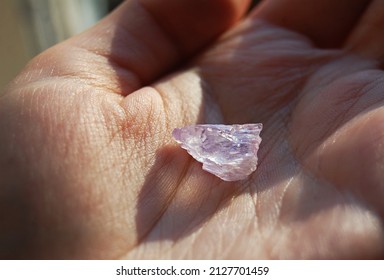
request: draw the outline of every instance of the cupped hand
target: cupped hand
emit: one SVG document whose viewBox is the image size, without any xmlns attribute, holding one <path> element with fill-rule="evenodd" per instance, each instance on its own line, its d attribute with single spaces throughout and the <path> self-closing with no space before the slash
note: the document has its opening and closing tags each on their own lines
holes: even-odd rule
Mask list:
<svg viewBox="0 0 384 280">
<path fill-rule="evenodd" d="M 129 0 L 91 29 L 48 50 L 35 58 L 11 84 L 0 99 L 0 257 L 5 258 L 176 258 L 382 258 L 384 254 L 384 110 L 384 76 L 381 69 L 384 58 L 384 40 L 382 34 L 384 7 L 382 1 L 353 0 L 343 1 L 266 0 L 244 17 L 249 1 L 225 0 L 206 1 L 182 0 Z M 194 160 L 171 139 L 173 128 L 198 123 L 251 123 L 262 122 L 264 127 L 257 171 L 244 181 L 225 182 L 201 169 L 201 164 Z"/>
</svg>

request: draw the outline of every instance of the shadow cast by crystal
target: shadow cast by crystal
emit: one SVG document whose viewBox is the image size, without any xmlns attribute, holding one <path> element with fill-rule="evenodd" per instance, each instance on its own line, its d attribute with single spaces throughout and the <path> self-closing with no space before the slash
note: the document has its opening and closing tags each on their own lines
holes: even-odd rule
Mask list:
<svg viewBox="0 0 384 280">
<path fill-rule="evenodd" d="M 194 160 L 183 150 L 179 147 L 171 145 L 159 149 L 156 155 L 156 161 L 147 177 L 138 199 L 136 221 L 138 233 L 142 242 L 148 242 L 160 240 L 171 240 L 175 241 L 192 233 L 201 225 L 208 220 L 218 211 L 222 208 L 227 206 L 231 197 L 238 195 L 240 187 L 232 182 L 225 182 L 203 170 L 200 163 Z"/>
</svg>

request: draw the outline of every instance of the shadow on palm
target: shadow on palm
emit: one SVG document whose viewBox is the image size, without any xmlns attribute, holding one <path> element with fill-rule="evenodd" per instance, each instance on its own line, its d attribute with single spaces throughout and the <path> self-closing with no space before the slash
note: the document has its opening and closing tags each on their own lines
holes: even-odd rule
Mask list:
<svg viewBox="0 0 384 280">
<path fill-rule="evenodd" d="M 201 170 L 201 166 L 175 145 L 167 144 L 157 150 L 156 161 L 148 175 L 139 196 L 136 220 L 139 235 L 143 244 L 171 240 L 174 244 L 174 250 L 197 238 L 205 238 L 207 247 L 215 239 L 232 244 L 232 249 L 219 249 L 236 257 L 236 252 L 242 248 L 242 257 L 266 256 L 271 257 L 369 257 L 381 255 L 382 251 L 375 246 L 380 238 L 380 220 L 383 210 L 380 202 L 384 195 L 378 167 L 383 163 L 381 147 L 383 133 L 379 132 L 383 99 L 380 87 L 383 81 L 383 76 L 374 63 L 346 53 L 342 50 L 327 50 L 315 48 L 305 37 L 260 21 L 250 19 L 222 38 L 219 43 L 195 60 L 204 92 L 197 123 L 239 123 L 260 122 L 264 123 L 263 140 L 259 153 L 259 168 L 248 180 L 232 183 L 224 182 Z M 215 104 L 215 118 L 210 118 L 211 112 L 206 112 L 206 103 Z M 234 235 L 241 236 L 241 240 L 230 241 Z"/>
</svg>

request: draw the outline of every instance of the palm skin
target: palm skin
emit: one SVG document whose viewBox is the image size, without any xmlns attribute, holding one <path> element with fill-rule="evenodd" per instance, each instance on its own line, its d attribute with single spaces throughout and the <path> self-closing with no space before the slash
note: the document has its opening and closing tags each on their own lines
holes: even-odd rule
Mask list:
<svg viewBox="0 0 384 280">
<path fill-rule="evenodd" d="M 107 55 L 84 49 L 76 38 L 55 47 L 35 59 L 0 98 L 1 159 L 0 184 L 2 242 L 0 246 L 3 258 L 316 258 L 382 258 L 384 251 L 383 210 L 384 187 L 383 183 L 384 145 L 382 95 L 384 76 L 375 58 L 360 57 L 342 47 L 331 49 L 320 48 L 305 35 L 273 24 L 263 17 L 261 7 L 200 53 L 181 70 L 163 73 L 156 82 L 146 83 L 145 70 L 122 63 L 113 63 L 112 54 L 119 51 L 118 45 Z M 251 123 L 262 122 L 264 127 L 257 171 L 246 180 L 237 182 L 225 182 L 208 173 L 170 138 L 172 129 L 195 123 Z"/>
</svg>

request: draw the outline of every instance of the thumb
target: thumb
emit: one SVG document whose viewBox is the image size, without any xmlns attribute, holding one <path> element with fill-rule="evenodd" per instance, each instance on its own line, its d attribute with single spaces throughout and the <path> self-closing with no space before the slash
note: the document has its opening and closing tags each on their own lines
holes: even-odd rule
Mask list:
<svg viewBox="0 0 384 280">
<path fill-rule="evenodd" d="M 36 79 L 46 76 L 80 76 L 85 79 L 101 83 L 103 79 L 105 84 L 114 91 L 125 96 L 169 71 L 174 66 L 188 58 L 206 45 L 236 22 L 245 13 L 250 0 L 214 0 L 210 1 L 200 0 L 127 0 L 112 13 L 86 32 L 74 37 L 44 53 L 34 60 L 25 71 L 28 75 L 28 82 L 34 81 L 34 72 Z M 55 65 L 51 65 L 54 60 Z"/>
</svg>

